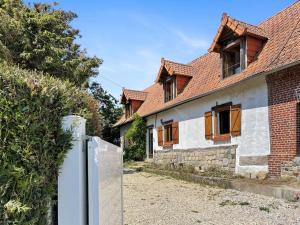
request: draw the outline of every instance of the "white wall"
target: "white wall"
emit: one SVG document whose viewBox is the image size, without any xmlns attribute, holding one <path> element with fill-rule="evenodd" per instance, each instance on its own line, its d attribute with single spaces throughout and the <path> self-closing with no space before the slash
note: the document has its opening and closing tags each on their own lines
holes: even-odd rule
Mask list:
<svg viewBox="0 0 300 225">
<path fill-rule="evenodd" d="M 181 149 L 200 148 L 224 145 L 238 145 L 237 152 L 236 169 L 236 173 L 256 172 L 261 170 L 265 171 L 269 170 L 267 166 L 239 166 L 239 156 L 255 156 L 268 155 L 270 151 L 268 108 L 268 96 L 267 85 L 264 76 L 246 81 L 239 85 L 197 100 L 182 105 L 169 110 L 147 118 L 147 126 L 153 125 L 154 145 L 154 150 L 162 150 L 157 141 L 157 127 L 161 126 L 161 120 L 165 121 L 170 120 L 179 121 L 179 144 L 173 145 L 173 149 Z M 229 142 L 215 144 L 213 141 L 205 139 L 204 113 L 211 110 L 212 106 L 223 104 L 229 102 L 233 104 L 242 104 L 242 132 L 241 136 L 231 138 Z"/>
</svg>

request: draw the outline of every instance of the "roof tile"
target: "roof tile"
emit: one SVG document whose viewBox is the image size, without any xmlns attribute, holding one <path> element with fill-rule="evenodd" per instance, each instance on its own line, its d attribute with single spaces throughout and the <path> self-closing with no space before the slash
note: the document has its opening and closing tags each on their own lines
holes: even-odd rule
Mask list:
<svg viewBox="0 0 300 225">
<path fill-rule="evenodd" d="M 123 89 L 123 94 L 121 95 L 125 97 L 127 101 L 130 100 L 134 100 L 145 101 L 147 96 L 147 92 L 134 90 L 127 89 Z"/>
</svg>

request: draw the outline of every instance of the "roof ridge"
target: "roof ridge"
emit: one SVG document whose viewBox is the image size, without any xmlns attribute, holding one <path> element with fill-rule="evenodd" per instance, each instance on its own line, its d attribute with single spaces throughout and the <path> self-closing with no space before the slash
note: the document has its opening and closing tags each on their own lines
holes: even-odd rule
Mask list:
<svg viewBox="0 0 300 225">
<path fill-rule="evenodd" d="M 141 92 L 146 93 L 148 92 L 137 90 L 132 89 L 124 88 L 124 90 L 134 91 L 137 92 Z"/>
<path fill-rule="evenodd" d="M 259 23 L 258 22 L 257 26 L 260 26 L 268 21 L 282 13 L 286 10 L 294 6 L 295 4 L 300 3 L 300 0 L 295 0 L 295 1 L 294 3 L 289 5 L 277 12 L 273 15 L 263 20 Z"/>
<path fill-rule="evenodd" d="M 190 66 L 193 67 L 190 65 L 186 64 L 173 61 L 164 59 L 164 61 L 166 61 L 177 64 L 185 66 Z"/>
<path fill-rule="evenodd" d="M 236 19 L 232 17 L 231 16 L 232 19 L 238 22 L 244 23 L 244 24 L 255 27 L 259 29 L 263 30 L 265 30 L 257 25 L 254 25 L 247 22 L 241 21 L 243 20 Z"/>
</svg>

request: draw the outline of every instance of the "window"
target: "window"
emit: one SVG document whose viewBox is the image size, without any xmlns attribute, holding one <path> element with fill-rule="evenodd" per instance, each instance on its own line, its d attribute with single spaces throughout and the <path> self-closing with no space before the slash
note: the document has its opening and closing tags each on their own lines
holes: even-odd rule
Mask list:
<svg viewBox="0 0 300 225">
<path fill-rule="evenodd" d="M 176 94 L 176 84 L 175 79 L 170 79 L 172 80 L 167 80 L 164 84 L 164 88 L 165 102 L 167 102 L 175 98 Z"/>
<path fill-rule="evenodd" d="M 128 118 L 131 116 L 132 116 L 132 107 L 131 102 L 130 102 L 126 104 L 125 107 L 125 117 Z"/>
<path fill-rule="evenodd" d="M 230 108 L 219 111 L 214 112 L 216 113 L 217 120 L 216 129 L 217 127 L 216 133 L 220 135 L 229 134 L 230 132 L 230 111 L 229 109 Z"/>
<path fill-rule="evenodd" d="M 245 69 L 245 44 L 244 39 L 238 39 L 234 41 L 233 41 L 223 48 L 221 55 L 222 55 L 222 70 L 223 78 L 226 78 L 232 75 L 239 73 L 243 70 Z"/>
<path fill-rule="evenodd" d="M 148 156 L 149 158 L 153 158 L 153 127 L 152 125 L 149 129 L 148 127 Z"/>
<path fill-rule="evenodd" d="M 164 141 L 166 144 L 170 144 L 172 141 L 173 140 L 172 135 L 172 124 L 167 124 L 169 125 L 165 125 L 164 128 Z"/>
<path fill-rule="evenodd" d="M 217 141 L 225 141 L 229 140 L 233 136 L 241 136 L 241 105 L 232 105 L 231 103 L 227 103 L 222 105 L 213 107 L 212 111 L 204 113 L 205 123 L 205 138 L 209 140 L 210 139 Z"/>
<path fill-rule="evenodd" d="M 240 50 L 238 45 L 237 47 L 232 49 L 229 51 L 224 51 L 223 58 L 223 69 L 224 69 L 223 73 L 223 77 L 225 78 L 237 73 L 239 73 L 241 69 L 240 68 Z"/>
<path fill-rule="evenodd" d="M 158 137 L 158 146 L 168 147 L 174 144 L 179 144 L 179 123 L 177 122 L 172 122 L 162 126 L 158 127 L 157 133 Z"/>
</svg>

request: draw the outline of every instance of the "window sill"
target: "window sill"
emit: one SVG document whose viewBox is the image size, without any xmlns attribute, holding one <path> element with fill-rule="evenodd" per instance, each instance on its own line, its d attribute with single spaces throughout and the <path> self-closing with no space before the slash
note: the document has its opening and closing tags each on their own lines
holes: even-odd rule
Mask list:
<svg viewBox="0 0 300 225">
<path fill-rule="evenodd" d="M 167 143 L 166 142 L 163 146 L 163 149 L 169 149 L 173 147 L 173 143 L 171 142 Z"/>
<path fill-rule="evenodd" d="M 213 140 L 216 142 L 229 141 L 231 140 L 231 138 L 230 134 L 226 134 L 222 135 L 214 136 Z"/>
<path fill-rule="evenodd" d="M 164 103 L 167 103 L 175 99 L 175 97 L 169 100 L 165 100 Z"/>
<path fill-rule="evenodd" d="M 222 74 L 221 76 L 221 80 L 224 81 L 225 81 L 232 78 L 233 77 L 240 75 L 245 69 L 242 70 L 237 73 L 230 75 L 226 77 L 225 78 Z"/>
</svg>

